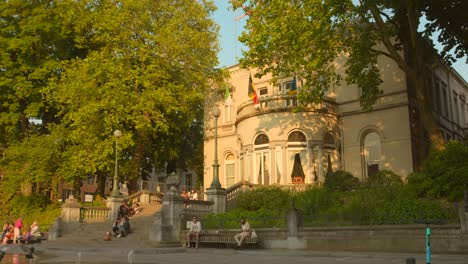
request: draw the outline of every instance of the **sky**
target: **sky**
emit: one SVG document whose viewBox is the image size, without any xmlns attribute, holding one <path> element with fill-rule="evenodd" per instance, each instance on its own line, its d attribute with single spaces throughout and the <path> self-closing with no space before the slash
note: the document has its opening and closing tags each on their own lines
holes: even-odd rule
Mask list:
<svg viewBox="0 0 468 264">
<path fill-rule="evenodd" d="M 247 18 L 244 18 L 237 22 L 233 19 L 242 15 L 244 11 L 240 10 L 233 11 L 229 9 L 229 5 L 228 0 L 215 0 L 218 10 L 214 13 L 213 17 L 220 27 L 220 46 L 221 50 L 218 54 L 219 65 L 223 67 L 231 66 L 238 63 L 238 59 L 242 56 L 242 49 L 247 49 L 237 39 L 243 29 Z M 466 62 L 466 58 L 464 58 L 451 65 L 468 83 L 468 65 Z"/>
</svg>

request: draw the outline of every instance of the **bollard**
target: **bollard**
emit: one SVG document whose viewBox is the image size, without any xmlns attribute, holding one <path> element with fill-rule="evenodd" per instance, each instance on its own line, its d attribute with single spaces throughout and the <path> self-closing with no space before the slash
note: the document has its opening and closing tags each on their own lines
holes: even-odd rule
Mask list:
<svg viewBox="0 0 468 264">
<path fill-rule="evenodd" d="M 416 264 L 416 262 L 415 258 L 411 257 L 406 259 L 406 264 Z"/>
<path fill-rule="evenodd" d="M 430 241 L 431 231 L 429 223 L 427 223 L 426 230 L 426 264 L 431 264 L 431 246 Z"/>
</svg>

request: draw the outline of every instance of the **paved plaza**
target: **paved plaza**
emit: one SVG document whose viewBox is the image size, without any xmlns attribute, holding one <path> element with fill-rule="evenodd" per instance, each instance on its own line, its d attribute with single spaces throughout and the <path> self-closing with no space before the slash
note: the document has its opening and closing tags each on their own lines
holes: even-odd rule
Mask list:
<svg viewBox="0 0 468 264">
<path fill-rule="evenodd" d="M 137 250 L 115 249 L 107 248 L 103 249 L 91 248 L 41 248 L 40 245 L 37 249 L 37 255 L 32 263 L 61 263 L 65 264 L 72 263 L 152 263 L 156 264 L 171 263 L 196 264 L 258 264 L 262 263 L 275 264 L 307 264 L 311 263 L 318 264 L 343 264 L 347 263 L 380 264 L 406 263 L 406 259 L 410 257 L 415 257 L 417 264 L 426 262 L 423 254 L 399 253 L 357 252 L 333 252 L 311 251 L 290 251 L 268 250 L 250 250 L 216 249 L 203 248 L 199 249 L 169 248 L 164 248 Z M 468 255 L 443 255 L 435 254 L 432 263 L 456 264 L 468 264 Z M 7 262 L 2 261 L 2 264 L 7 263 L 15 263 L 7 258 Z M 25 260 L 16 263 L 31 263 Z"/>
</svg>

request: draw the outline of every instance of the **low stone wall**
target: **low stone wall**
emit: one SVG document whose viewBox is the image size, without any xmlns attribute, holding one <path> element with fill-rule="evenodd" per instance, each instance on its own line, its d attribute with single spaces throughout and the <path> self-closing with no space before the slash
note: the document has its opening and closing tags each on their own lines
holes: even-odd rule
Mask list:
<svg viewBox="0 0 468 264">
<path fill-rule="evenodd" d="M 268 249 L 304 249 L 320 251 L 368 251 L 391 252 L 408 252 L 421 253 L 425 252 L 425 225 L 383 225 L 379 226 L 360 226 L 338 227 L 322 227 L 300 228 L 298 234 L 297 238 L 288 237 L 288 231 L 284 229 L 256 229 L 260 242 L 261 247 Z M 436 225 L 431 227 L 431 247 L 434 254 L 441 253 L 464 254 L 468 254 L 468 234 L 463 234 L 459 225 L 448 225 L 438 226 Z"/>
</svg>

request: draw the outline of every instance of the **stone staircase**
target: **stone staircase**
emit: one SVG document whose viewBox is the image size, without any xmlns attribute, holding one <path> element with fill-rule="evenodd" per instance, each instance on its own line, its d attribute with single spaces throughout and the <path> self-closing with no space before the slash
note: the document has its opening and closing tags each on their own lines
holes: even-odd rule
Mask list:
<svg viewBox="0 0 468 264">
<path fill-rule="evenodd" d="M 149 242 L 149 231 L 154 222 L 154 217 L 155 213 L 159 212 L 162 206 L 158 203 L 148 203 L 140 206 L 144 209 L 139 214 L 130 218 L 131 232 L 127 237 L 119 238 L 113 237 L 111 241 L 104 241 L 104 236 L 106 232 L 112 232 L 113 220 L 106 220 L 98 222 L 89 222 L 63 225 L 62 230 L 62 236 L 54 241 L 47 241 L 43 243 L 45 247 L 50 248 L 58 247 L 62 248 L 65 246 L 70 247 L 81 248 L 85 247 L 88 248 L 92 247 L 103 248 L 126 249 L 132 248 L 137 249 L 152 247 L 156 243 Z"/>
</svg>

